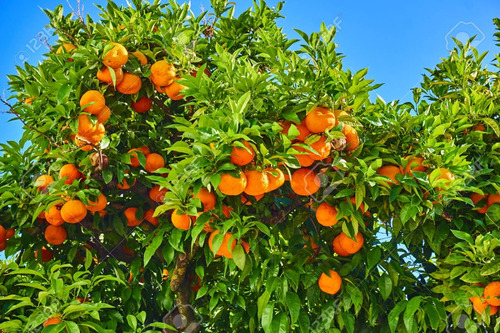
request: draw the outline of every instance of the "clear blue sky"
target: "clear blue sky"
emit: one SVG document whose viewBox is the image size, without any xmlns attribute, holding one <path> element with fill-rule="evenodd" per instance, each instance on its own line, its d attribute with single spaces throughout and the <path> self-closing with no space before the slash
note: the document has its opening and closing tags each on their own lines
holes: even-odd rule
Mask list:
<svg viewBox="0 0 500 333">
<path fill-rule="evenodd" d="M 410 89 L 419 83 L 425 68 L 432 68 L 441 58 L 447 56 L 447 45 L 451 40 L 450 36 L 464 37 L 469 35 L 480 34 L 478 48 L 482 51 L 498 52 L 492 36 L 494 31 L 492 20 L 495 15 L 500 17 L 500 1 L 496 0 L 473 1 L 469 0 L 371 1 L 325 0 L 303 1 L 291 0 L 286 2 L 283 13 L 287 18 L 279 23 L 290 37 L 296 37 L 295 28 L 308 32 L 317 31 L 322 21 L 329 25 L 338 25 L 336 41 L 339 46 L 338 50 L 346 55 L 344 64 L 353 70 L 369 67 L 368 76 L 385 85 L 376 92 L 387 101 L 395 99 L 407 100 L 411 98 Z M 0 52 L 0 94 L 8 96 L 6 74 L 14 73 L 16 64 L 21 64 L 26 60 L 33 64 L 41 59 L 46 50 L 37 40 L 37 34 L 44 32 L 44 26 L 49 22 L 39 7 L 52 9 L 60 2 L 69 10 L 66 0 L 17 0 L 15 1 L 2 1 L 2 11 L 0 11 L 0 29 L 2 36 L 2 52 Z M 0 142 L 20 139 L 20 124 L 16 123 L 6 123 L 10 116 L 0 114 Z M 106 4 L 105 0 L 82 0 L 85 6 L 85 11 L 97 19 L 97 11 L 92 3 Z M 193 11 L 198 12 L 202 5 L 209 7 L 209 0 L 192 0 Z M 237 7 L 240 11 L 251 5 L 251 0 L 237 0 Z M 269 5 L 275 5 L 277 0 L 268 0 Z M 54 44 L 56 38 L 52 37 L 49 41 Z M 125 4 L 124 0 L 118 0 L 118 4 Z M 72 4 L 76 4 L 76 0 L 70 0 Z M 492 60 L 493 53 L 487 59 Z"/>
</svg>

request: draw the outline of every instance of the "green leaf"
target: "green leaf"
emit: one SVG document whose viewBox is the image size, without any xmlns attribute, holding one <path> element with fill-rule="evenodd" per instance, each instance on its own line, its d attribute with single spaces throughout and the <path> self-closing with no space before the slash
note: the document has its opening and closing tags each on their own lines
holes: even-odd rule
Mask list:
<svg viewBox="0 0 500 333">
<path fill-rule="evenodd" d="M 135 331 L 137 328 L 137 319 L 132 315 L 127 315 L 127 317 L 126 317 L 128 325 Z"/>
<path fill-rule="evenodd" d="M 406 301 L 399 301 L 390 312 L 388 316 L 388 322 L 391 333 L 395 333 L 396 328 L 398 323 L 400 314 L 404 311 L 406 307 L 408 302 Z"/>
<path fill-rule="evenodd" d="M 495 133 L 495 134 L 498 138 L 500 135 L 500 128 L 497 122 L 497 121 L 494 120 L 490 118 L 482 118 L 482 121 L 487 125 L 492 128 Z"/>
<path fill-rule="evenodd" d="M 144 268 L 148 264 L 151 258 L 155 253 L 162 243 L 164 239 L 162 233 L 159 233 L 161 234 L 155 236 L 152 241 L 146 249 L 144 253 Z"/>
<path fill-rule="evenodd" d="M 246 256 L 245 252 L 243 248 L 240 244 L 237 244 L 232 251 L 233 259 L 237 266 L 242 270 L 244 269 L 246 260 Z"/>
<path fill-rule="evenodd" d="M 268 303 L 263 310 L 262 315 L 261 324 L 262 322 L 262 327 L 265 333 L 272 333 L 272 324 L 273 318 L 274 312 L 273 314 L 274 308 L 274 303 Z"/>
<path fill-rule="evenodd" d="M 414 326 L 416 323 L 414 316 L 416 311 L 419 309 L 422 298 L 422 296 L 417 296 L 408 301 L 403 317 L 405 325 L 409 332 L 411 332 L 414 330 Z"/>
<path fill-rule="evenodd" d="M 400 218 L 403 225 L 409 220 L 414 218 L 418 212 L 418 207 L 407 204 L 408 205 L 403 206 L 400 213 Z"/>
<path fill-rule="evenodd" d="M 299 327 L 301 332 L 304 333 L 309 333 L 310 331 L 311 326 L 309 317 L 307 313 L 303 310 L 300 311 L 299 320 Z"/>
<path fill-rule="evenodd" d="M 57 93 L 57 102 L 60 103 L 68 97 L 72 89 L 72 86 L 69 84 L 63 84 L 59 89 Z"/>
<path fill-rule="evenodd" d="M 374 247 L 370 249 L 370 250 L 367 254 L 367 267 L 366 276 L 368 276 L 369 275 L 371 270 L 378 264 L 381 258 L 381 251 L 379 247 Z"/>
<path fill-rule="evenodd" d="M 472 236 L 469 234 L 468 233 L 456 230 L 451 230 L 451 231 L 456 238 L 467 241 L 470 245 L 474 244 L 474 242 Z"/>
<path fill-rule="evenodd" d="M 392 281 L 390 277 L 390 276 L 385 273 L 380 277 L 379 282 L 379 290 L 383 300 L 387 300 L 391 293 L 392 289 Z"/>
<path fill-rule="evenodd" d="M 289 291 L 289 292 L 286 293 L 286 303 L 288 307 L 292 324 L 293 324 L 298 320 L 300 312 L 301 304 L 301 302 L 299 296 L 295 293 Z"/>
<path fill-rule="evenodd" d="M 341 314 L 345 327 L 348 333 L 353 333 L 355 328 L 355 318 L 353 314 L 346 312 L 342 311 Z"/>
<path fill-rule="evenodd" d="M 439 326 L 440 322 L 440 317 L 434 305 L 430 303 L 428 303 L 424 306 L 424 310 L 429 320 L 431 327 L 435 332 Z"/>
<path fill-rule="evenodd" d="M 258 307 L 258 318 L 261 319 L 264 308 L 266 307 L 269 301 L 270 297 L 270 295 L 268 291 L 267 290 L 263 292 L 263 293 L 258 299 L 257 305 Z"/>
<path fill-rule="evenodd" d="M 483 266 L 481 269 L 480 274 L 483 276 L 488 276 L 497 273 L 499 270 L 500 272 L 500 259 L 494 259 L 493 261 L 485 264 Z"/>
<path fill-rule="evenodd" d="M 113 173 L 109 168 L 102 170 L 102 175 L 103 179 L 106 184 L 109 184 L 113 178 Z"/>
</svg>

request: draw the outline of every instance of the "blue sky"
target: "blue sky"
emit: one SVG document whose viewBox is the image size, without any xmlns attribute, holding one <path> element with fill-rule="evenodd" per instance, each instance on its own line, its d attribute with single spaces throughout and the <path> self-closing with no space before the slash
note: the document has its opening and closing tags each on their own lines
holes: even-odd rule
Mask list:
<svg viewBox="0 0 500 333">
<path fill-rule="evenodd" d="M 279 23 L 290 37 L 297 37 L 293 27 L 307 32 L 318 31 L 321 22 L 339 27 L 336 39 L 339 49 L 346 57 L 343 64 L 354 71 L 369 67 L 369 77 L 385 85 L 376 92 L 387 101 L 395 99 L 407 100 L 411 98 L 410 89 L 419 83 L 425 68 L 432 68 L 442 57 L 446 57 L 452 36 L 464 37 L 478 33 L 478 47 L 480 51 L 499 52 L 494 45 L 492 20 L 495 15 L 500 16 L 500 1 L 496 0 L 473 1 L 469 0 L 371 1 L 324 0 L 304 1 L 291 0 L 286 2 L 283 13 L 287 18 Z M 49 22 L 39 7 L 52 9 L 60 2 L 69 10 L 66 0 L 48 0 L 42 1 L 18 0 L 2 3 L 0 14 L 0 30 L 2 34 L 2 51 L 0 55 L 0 94 L 8 96 L 6 75 L 15 71 L 15 64 L 21 65 L 25 61 L 36 64 L 47 50 L 38 40 L 37 35 L 45 33 L 44 26 Z M 0 114 L 0 142 L 20 139 L 20 126 L 18 122 L 8 123 L 9 115 Z M 106 0 L 82 0 L 85 6 L 85 12 L 97 19 L 97 9 L 91 4 L 98 3 L 105 6 Z M 192 0 L 193 11 L 198 12 L 202 6 L 209 7 L 209 0 Z M 251 5 L 251 0 L 236 0 L 237 7 L 240 11 Z M 277 0 L 268 0 L 269 5 L 275 5 Z M 126 1 L 117 0 L 120 5 Z M 70 0 L 74 5 L 77 0 Z M 487 59 L 492 60 L 492 53 Z M 48 41 L 55 42 L 53 37 Z"/>
</svg>

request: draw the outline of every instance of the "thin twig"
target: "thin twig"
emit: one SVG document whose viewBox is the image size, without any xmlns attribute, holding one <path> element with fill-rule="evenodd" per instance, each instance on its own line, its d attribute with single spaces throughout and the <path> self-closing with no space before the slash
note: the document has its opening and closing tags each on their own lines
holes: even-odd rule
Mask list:
<svg viewBox="0 0 500 333">
<path fill-rule="evenodd" d="M 151 97 L 151 100 L 159 107 L 168 114 L 171 115 L 173 115 L 172 114 L 169 108 L 160 100 L 155 97 Z"/>
<path fill-rule="evenodd" d="M 14 109 L 12 105 L 5 100 L 0 96 L 0 102 L 1 102 L 8 107 L 9 107 L 10 111 L 6 111 L 5 113 L 10 113 L 15 115 L 24 125 L 25 126 L 34 131 L 38 133 L 48 139 L 50 143 L 51 144 L 57 147 L 61 146 L 60 145 L 53 141 L 49 136 L 37 129 L 27 124 L 21 117 Z"/>
<path fill-rule="evenodd" d="M 79 11 L 75 11 L 68 0 L 67 1 L 67 2 L 74 15 L 77 16 L 83 25 L 83 27 L 86 32 L 88 36 L 88 38 L 91 38 L 91 34 L 89 29 L 83 17 L 83 8 L 84 10 L 83 4 L 80 3 L 80 0 L 77 0 L 77 10 Z"/>
</svg>

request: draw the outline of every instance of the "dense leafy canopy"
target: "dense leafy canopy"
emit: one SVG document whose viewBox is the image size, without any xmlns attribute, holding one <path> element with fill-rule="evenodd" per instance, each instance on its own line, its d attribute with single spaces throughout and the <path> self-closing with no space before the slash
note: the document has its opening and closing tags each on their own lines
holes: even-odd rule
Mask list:
<svg viewBox="0 0 500 333">
<path fill-rule="evenodd" d="M 344 68 L 334 42 L 335 30 L 322 24 L 319 33 L 298 32 L 302 40 L 289 40 L 277 24 L 283 4 L 271 9 L 263 1 L 236 17 L 233 2 L 212 0 L 212 10 L 196 16 L 186 4 L 133 1 L 132 7 L 120 8 L 112 2 L 102 9 L 99 22 L 76 13 L 64 15 L 62 6 L 46 12 L 60 41 L 38 66 L 27 65 L 9 78 L 12 96 L 3 106 L 25 125 L 21 141 L 1 144 L 0 175 L 0 246 L 10 258 L 0 265 L 0 331 L 46 332 L 127 332 L 162 331 L 225 332 L 498 332 L 500 324 L 495 313 L 500 277 L 500 199 L 499 54 L 487 68 L 488 56 L 459 41 L 450 55 L 424 76 L 421 86 L 413 90 L 413 103 L 369 101 L 369 93 L 377 88 L 363 70 L 356 73 Z"/>
</svg>

